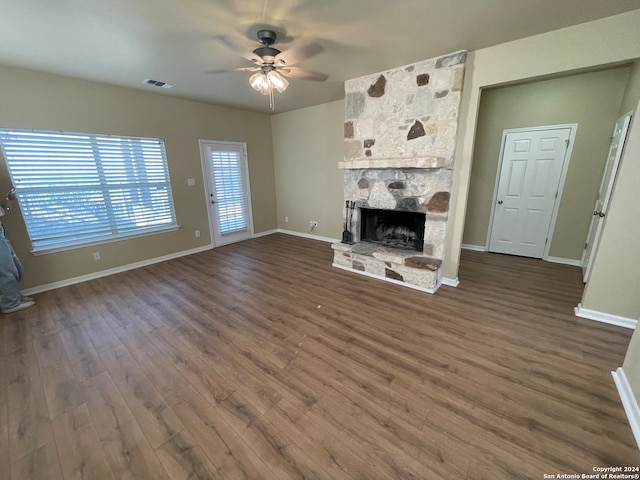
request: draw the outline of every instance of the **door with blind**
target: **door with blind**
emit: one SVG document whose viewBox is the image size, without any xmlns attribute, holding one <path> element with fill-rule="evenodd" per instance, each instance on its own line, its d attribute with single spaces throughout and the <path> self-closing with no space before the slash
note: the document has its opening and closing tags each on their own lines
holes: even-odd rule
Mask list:
<svg viewBox="0 0 640 480">
<path fill-rule="evenodd" d="M 200 142 L 206 193 L 210 223 L 210 229 L 214 247 L 252 238 L 253 232 L 248 166 L 245 143 L 207 141 L 201 140 Z"/>
</svg>

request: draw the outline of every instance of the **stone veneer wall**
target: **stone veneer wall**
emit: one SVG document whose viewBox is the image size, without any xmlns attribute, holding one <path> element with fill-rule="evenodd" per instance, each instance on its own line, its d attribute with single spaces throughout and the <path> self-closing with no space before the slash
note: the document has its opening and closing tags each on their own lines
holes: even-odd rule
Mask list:
<svg viewBox="0 0 640 480">
<path fill-rule="evenodd" d="M 358 207 L 378 209 L 417 212 L 426 214 L 423 254 L 442 260 L 444 252 L 445 231 L 451 182 L 450 172 L 443 169 L 404 169 L 358 169 L 346 170 L 344 176 L 345 198 L 355 200 Z M 356 210 L 353 219 L 353 232 L 355 240 L 360 238 L 360 221 L 359 210 Z M 427 198 L 423 192 L 438 192 Z"/>
<path fill-rule="evenodd" d="M 345 85 L 345 157 L 338 165 L 344 170 L 344 199 L 356 201 L 357 207 L 363 207 L 421 212 L 426 214 L 424 249 L 422 253 L 401 251 L 384 246 L 334 244 L 334 264 L 407 283 L 434 292 L 440 283 L 439 267 L 443 257 L 458 119 L 466 52 L 462 51 L 392 70 L 347 81 Z M 359 239 L 359 217 L 357 209 L 353 218 L 354 239 Z"/>
</svg>

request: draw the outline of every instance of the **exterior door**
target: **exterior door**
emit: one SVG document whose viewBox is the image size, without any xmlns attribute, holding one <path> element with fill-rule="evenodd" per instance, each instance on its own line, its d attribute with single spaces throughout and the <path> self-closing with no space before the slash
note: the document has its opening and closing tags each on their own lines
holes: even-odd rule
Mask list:
<svg viewBox="0 0 640 480">
<path fill-rule="evenodd" d="M 610 198 L 615 184 L 616 176 L 623 150 L 632 114 L 630 112 L 619 118 L 616 122 L 611 140 L 608 156 L 593 214 L 581 262 L 583 277 L 583 281 L 586 282 L 590 273 L 592 262 L 592 255 L 600 241 L 601 229 L 607 211 Z"/>
<path fill-rule="evenodd" d="M 253 232 L 250 191 L 249 186 L 248 164 L 245 144 L 230 142 L 222 142 L 200 141 L 203 170 L 206 180 L 206 191 L 212 238 L 215 246 L 219 246 L 252 238 Z"/>
<path fill-rule="evenodd" d="M 504 131 L 502 152 L 489 246 L 488 251 L 537 258 L 543 258 L 548 238 L 564 165 L 567 155 L 571 133 L 571 127 L 542 129 L 524 129 Z"/>
</svg>

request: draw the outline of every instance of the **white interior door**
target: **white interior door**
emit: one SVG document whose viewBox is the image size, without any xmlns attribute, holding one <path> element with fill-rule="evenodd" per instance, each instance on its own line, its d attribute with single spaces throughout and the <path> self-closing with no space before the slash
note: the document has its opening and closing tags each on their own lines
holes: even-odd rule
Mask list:
<svg viewBox="0 0 640 480">
<path fill-rule="evenodd" d="M 571 127 L 542 129 L 522 129 L 505 131 L 503 138 L 502 156 L 500 164 L 497 190 L 490 233 L 489 251 L 538 258 L 543 258 L 562 176 L 564 164 L 568 155 L 571 132 Z"/>
<path fill-rule="evenodd" d="M 601 229 L 608 207 L 609 202 L 615 183 L 617 172 L 622 154 L 632 114 L 631 112 L 624 115 L 617 120 L 615 124 L 604 172 L 595 205 L 592 219 L 586 241 L 581 263 L 583 275 L 583 281 L 586 282 L 590 273 L 592 262 L 592 255 L 600 241 Z"/>
<path fill-rule="evenodd" d="M 203 165 L 203 170 L 206 180 L 206 191 L 212 238 L 215 246 L 219 246 L 252 238 L 253 230 L 249 184 L 248 163 L 246 153 L 246 147 L 244 143 L 201 141 L 201 153 Z"/>
</svg>

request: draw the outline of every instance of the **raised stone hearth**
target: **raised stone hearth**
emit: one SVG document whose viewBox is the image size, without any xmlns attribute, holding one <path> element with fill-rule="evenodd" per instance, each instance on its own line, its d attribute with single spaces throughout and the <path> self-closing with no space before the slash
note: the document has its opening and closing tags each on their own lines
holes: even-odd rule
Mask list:
<svg viewBox="0 0 640 480">
<path fill-rule="evenodd" d="M 365 242 L 360 242 L 353 245 L 348 245 L 341 243 L 334 244 L 334 264 L 358 271 L 365 272 L 381 277 L 410 284 L 428 289 L 437 284 L 437 277 L 441 262 L 429 256 L 406 250 L 382 246 Z"/>
<path fill-rule="evenodd" d="M 390 280 L 434 293 L 441 281 L 440 266 L 443 259 L 460 100 L 466 52 L 462 51 L 388 71 L 347 81 L 345 85 L 345 155 L 339 166 L 344 172 L 344 200 L 355 202 L 352 224 L 354 244 L 334 243 L 334 266 Z M 361 208 L 376 209 L 392 212 L 416 212 L 425 215 L 422 251 L 411 250 L 402 245 L 393 246 L 361 240 Z M 391 238 L 405 234 L 405 227 L 400 220 L 397 226 L 389 225 L 389 215 L 380 215 L 380 224 L 366 229 L 386 230 Z"/>
</svg>

